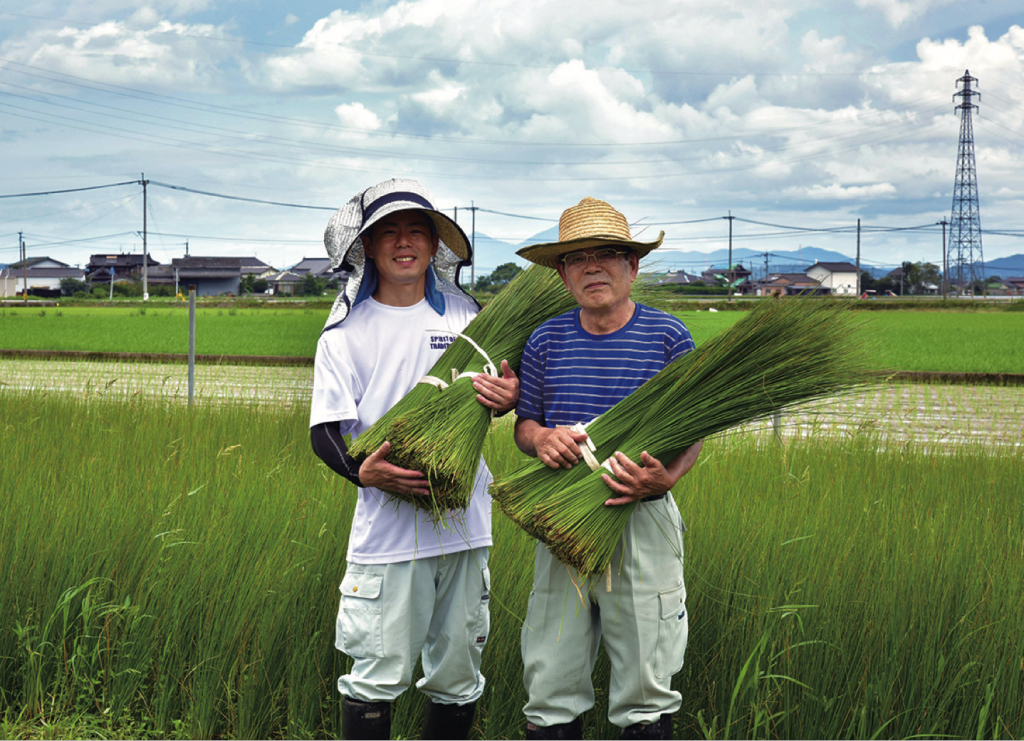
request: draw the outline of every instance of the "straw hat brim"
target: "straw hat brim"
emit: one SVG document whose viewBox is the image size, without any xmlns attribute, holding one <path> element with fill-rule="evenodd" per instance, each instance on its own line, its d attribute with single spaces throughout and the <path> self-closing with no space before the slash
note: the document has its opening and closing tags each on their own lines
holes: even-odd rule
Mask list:
<svg viewBox="0 0 1024 741">
<path fill-rule="evenodd" d="M 611 236 L 593 235 L 570 240 L 531 245 L 520 249 L 516 254 L 525 259 L 536 264 L 551 268 L 557 268 L 561 258 L 566 254 L 594 247 L 606 246 L 627 248 L 637 253 L 638 258 L 642 258 L 661 245 L 665 235 L 662 230 L 657 239 L 650 242 L 643 242 L 623 239 Z"/>
</svg>

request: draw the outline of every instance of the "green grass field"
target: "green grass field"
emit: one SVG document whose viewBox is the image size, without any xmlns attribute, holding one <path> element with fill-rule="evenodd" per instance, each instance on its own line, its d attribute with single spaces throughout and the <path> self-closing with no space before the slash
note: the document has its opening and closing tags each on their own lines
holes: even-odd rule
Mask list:
<svg viewBox="0 0 1024 741">
<path fill-rule="evenodd" d="M 340 731 L 336 677 L 345 671 L 345 658 L 333 648 L 335 617 L 353 498 L 352 486 L 330 473 L 309 451 L 306 410 L 242 405 L 185 408 L 169 403 L 0 392 L 0 479 L 4 484 L 0 543 L 0 737 L 336 738 Z M 1024 733 L 1024 529 L 1021 449 L 960 449 L 933 455 L 867 438 L 789 444 L 735 436 L 707 442 L 700 462 L 675 493 L 685 520 L 690 639 L 685 667 L 675 680 L 685 699 L 674 728 L 678 737 L 744 738 L 1021 737 Z M 476 737 L 522 738 L 519 632 L 530 587 L 533 542 L 496 512 L 491 633 L 483 660 L 488 686 L 479 706 Z M 602 656 L 596 671 L 598 706 L 585 720 L 585 738 L 616 737 L 605 719 L 608 663 Z M 484 453 L 495 472 L 507 469 L 518 457 L 505 419 L 490 434 Z M 413 690 L 398 702 L 393 734 L 416 738 L 423 699 Z"/>
<path fill-rule="evenodd" d="M 75 350 L 79 351 L 188 354 L 189 320 L 187 306 L 165 304 L 155 308 L 87 307 L 53 307 L 31 310 L 8 307 L 0 310 L 0 347 L 7 349 Z M 196 310 L 196 353 L 222 355 L 273 355 L 303 357 L 314 355 L 317 339 L 329 312 L 325 310 L 299 309 L 236 309 L 211 308 Z"/>
<path fill-rule="evenodd" d="M 1024 373 L 1024 312 L 891 311 L 862 313 L 872 336 L 878 343 L 877 354 L 879 369 L 908 371 Z M 53 307 L 44 309 L 0 308 L 0 348 L 184 354 L 188 352 L 188 308 L 166 304 L 148 308 Z M 197 309 L 196 353 L 212 355 L 258 355 L 311 357 L 329 310 L 325 309 L 236 309 Z M 698 344 L 741 318 L 742 312 L 676 312 L 692 332 Z"/>
</svg>

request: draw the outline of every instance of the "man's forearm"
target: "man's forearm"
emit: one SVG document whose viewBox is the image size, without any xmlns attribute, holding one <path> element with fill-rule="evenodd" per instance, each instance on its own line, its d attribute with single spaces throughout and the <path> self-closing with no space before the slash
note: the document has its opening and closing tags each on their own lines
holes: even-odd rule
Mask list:
<svg viewBox="0 0 1024 741">
<path fill-rule="evenodd" d="M 546 428 L 534 420 L 521 417 L 517 419 L 514 428 L 514 440 L 518 448 L 525 454 L 533 457 L 537 456 L 536 440 L 535 440 L 537 432 Z"/>
<path fill-rule="evenodd" d="M 670 462 L 666 469 L 670 477 L 673 481 L 673 486 L 686 474 L 693 468 L 700 454 L 703 444 L 703 440 L 700 440 L 682 453 Z"/>
</svg>

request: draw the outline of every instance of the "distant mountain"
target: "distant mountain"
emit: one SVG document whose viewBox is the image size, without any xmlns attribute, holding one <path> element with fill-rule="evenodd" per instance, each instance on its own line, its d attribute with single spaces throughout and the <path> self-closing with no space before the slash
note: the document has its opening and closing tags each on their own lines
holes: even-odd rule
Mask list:
<svg viewBox="0 0 1024 741">
<path fill-rule="evenodd" d="M 516 244 L 492 238 L 478 231 L 476 235 L 476 276 L 487 275 L 501 264 L 512 262 L 524 268 L 530 264 L 516 255 L 515 251 L 527 245 L 556 241 L 558 237 L 558 225 L 552 226 Z M 680 270 L 699 275 L 703 270 L 713 267 L 727 267 L 729 254 L 727 249 L 703 252 L 668 249 L 664 245 L 644 260 L 645 267 L 660 270 Z M 856 265 L 856 258 L 834 251 L 808 246 L 795 251 L 778 251 L 768 253 L 768 273 L 801 273 L 817 262 L 847 262 Z M 1012 277 L 1024 275 L 1024 253 L 985 262 L 985 274 Z M 733 248 L 732 253 L 733 261 L 752 271 L 757 278 L 764 276 L 765 254 L 748 248 Z M 862 264 L 862 269 L 876 278 L 883 277 L 901 264 L 895 262 L 891 264 L 873 265 Z M 468 281 L 468 271 L 465 276 Z"/>
<path fill-rule="evenodd" d="M 537 244 L 558 241 L 558 226 L 554 225 L 543 231 L 540 232 L 525 240 L 518 245 L 519 248 L 533 244 Z"/>
<path fill-rule="evenodd" d="M 691 251 L 668 250 L 662 247 L 647 259 L 652 262 L 657 261 L 659 268 L 681 270 L 696 274 L 712 267 L 728 267 L 729 249 L 715 250 L 707 253 Z M 783 251 L 767 253 L 768 273 L 802 273 L 808 267 L 818 262 L 849 262 L 855 265 L 855 260 L 840 253 L 813 247 L 806 247 L 796 251 Z M 760 277 L 764 274 L 766 257 L 765 253 L 745 248 L 733 248 L 732 253 L 733 263 L 741 265 Z"/>
<path fill-rule="evenodd" d="M 500 265 L 511 262 L 525 268 L 529 263 L 516 255 L 515 252 L 520 246 L 496 239 L 477 231 L 475 235 L 475 273 L 476 277 L 489 274 Z M 462 276 L 468 281 L 469 272 L 467 269 Z"/>
<path fill-rule="evenodd" d="M 1000 258 L 985 262 L 984 268 L 986 276 L 997 275 L 1004 278 L 1015 277 L 1024 275 L 1024 254 L 1017 254 L 1011 256 Z"/>
</svg>

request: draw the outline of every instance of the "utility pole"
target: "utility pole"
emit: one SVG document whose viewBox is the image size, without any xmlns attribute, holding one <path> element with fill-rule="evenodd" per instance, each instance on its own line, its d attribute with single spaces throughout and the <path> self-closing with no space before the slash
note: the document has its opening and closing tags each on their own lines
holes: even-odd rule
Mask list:
<svg viewBox="0 0 1024 741">
<path fill-rule="evenodd" d="M 984 290 L 984 265 L 977 179 L 971 111 L 979 107 L 972 102 L 975 95 L 980 99 L 980 92 L 971 88 L 972 83 L 979 82 L 965 70 L 965 75 L 956 81 L 963 86 L 953 96 L 954 103 L 959 96 L 963 101 L 954 109 L 961 112 L 961 122 L 950 228 L 949 251 L 955 250 L 956 267 L 959 290 L 963 291 L 965 273 L 972 292 L 976 281 L 980 280 Z"/>
<path fill-rule="evenodd" d="M 857 274 L 856 281 L 856 295 L 858 298 L 862 295 L 861 284 L 861 219 L 858 217 L 857 224 L 857 257 L 856 270 Z"/>
<path fill-rule="evenodd" d="M 476 213 L 475 201 L 471 201 L 472 221 L 472 228 L 471 247 L 472 251 L 471 262 L 471 291 L 475 289 L 475 260 L 476 256 L 475 243 L 475 211 Z"/>
<path fill-rule="evenodd" d="M 731 211 L 730 209 L 728 217 L 722 217 L 728 219 L 729 225 L 729 243 L 728 252 L 729 256 L 728 261 L 729 262 L 728 279 L 728 300 L 732 302 L 733 280 L 732 253 L 732 243 L 733 221 L 734 217 L 731 215 Z"/>
<path fill-rule="evenodd" d="M 143 202 L 143 248 L 144 252 L 143 269 L 143 300 L 147 302 L 149 297 L 148 290 L 148 258 L 147 235 L 147 190 L 148 182 L 142 172 Z"/>
<path fill-rule="evenodd" d="M 475 205 L 475 201 L 471 201 L 471 205 L 468 209 L 472 212 L 471 231 L 471 250 L 472 254 L 471 259 L 471 272 L 470 293 L 475 289 L 475 260 L 476 256 L 475 243 L 475 213 L 478 209 Z M 457 207 L 455 213 L 457 221 Z"/>
<path fill-rule="evenodd" d="M 23 233 L 19 230 L 19 243 L 23 272 L 23 300 L 26 305 L 27 303 L 27 254 L 26 245 L 23 239 Z"/>
<path fill-rule="evenodd" d="M 946 227 L 948 223 L 944 218 L 939 223 L 942 227 L 942 250 L 943 258 L 942 291 L 943 300 L 946 300 L 948 296 L 948 258 L 946 248 Z"/>
</svg>

